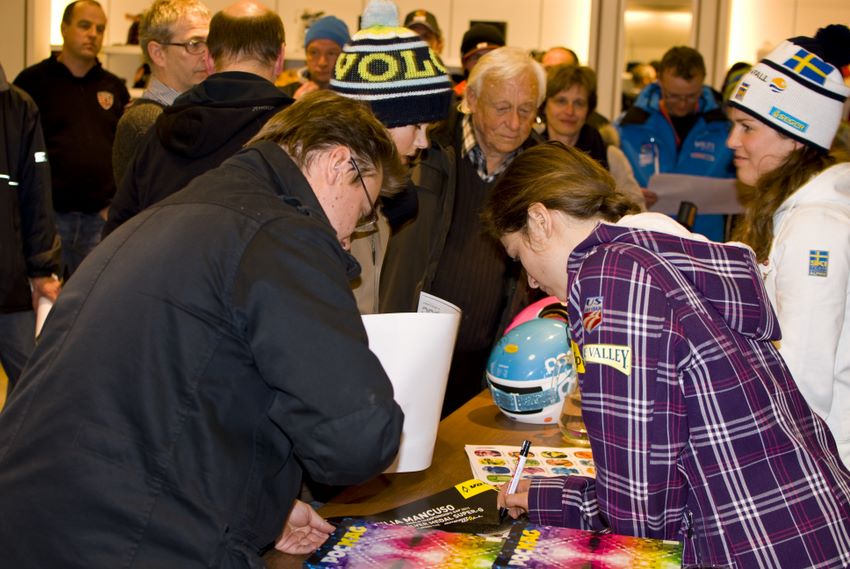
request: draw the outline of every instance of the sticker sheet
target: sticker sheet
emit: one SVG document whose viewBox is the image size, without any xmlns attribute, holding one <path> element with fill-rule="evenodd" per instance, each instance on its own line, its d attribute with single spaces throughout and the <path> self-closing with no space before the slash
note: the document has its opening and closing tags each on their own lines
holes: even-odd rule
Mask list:
<svg viewBox="0 0 850 569">
<path fill-rule="evenodd" d="M 536 447 L 532 445 L 523 472 L 523 478 L 577 475 L 595 477 L 595 469 L 590 448 L 572 447 Z M 493 484 L 503 484 L 509 481 L 516 467 L 520 446 L 484 445 L 464 445 L 474 478 Z"/>
</svg>

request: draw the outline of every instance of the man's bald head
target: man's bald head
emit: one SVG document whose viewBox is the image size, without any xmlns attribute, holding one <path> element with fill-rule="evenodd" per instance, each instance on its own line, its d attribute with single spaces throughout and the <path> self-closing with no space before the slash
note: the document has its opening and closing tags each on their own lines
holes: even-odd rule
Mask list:
<svg viewBox="0 0 850 569">
<path fill-rule="evenodd" d="M 542 65 L 547 69 L 555 66 L 564 64 L 571 65 L 578 65 L 578 58 L 574 51 L 566 47 L 558 46 L 549 49 L 543 56 L 541 60 Z"/>
<path fill-rule="evenodd" d="M 207 43 L 211 56 L 215 63 L 216 69 L 221 69 L 227 62 L 238 61 L 252 61 L 264 66 L 274 65 L 281 53 L 285 39 L 284 27 L 279 15 L 255 0 L 240 0 L 215 14 L 211 21 Z"/>
<path fill-rule="evenodd" d="M 221 12 L 226 15 L 232 18 L 252 18 L 261 16 L 266 14 L 272 12 L 269 8 L 261 3 L 254 0 L 239 0 L 239 1 L 223 9 Z"/>
</svg>

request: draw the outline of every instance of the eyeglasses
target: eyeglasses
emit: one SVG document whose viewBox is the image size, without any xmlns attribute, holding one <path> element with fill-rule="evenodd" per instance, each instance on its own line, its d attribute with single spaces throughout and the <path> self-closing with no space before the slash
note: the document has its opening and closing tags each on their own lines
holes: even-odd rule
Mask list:
<svg viewBox="0 0 850 569">
<path fill-rule="evenodd" d="M 375 206 L 370 197 L 361 173 L 357 164 L 353 157 L 349 159 L 357 175 L 370 207 L 369 215 L 360 219 L 354 230 L 356 232 L 367 232 L 372 230 L 377 223 L 378 217 Z"/>
<path fill-rule="evenodd" d="M 180 46 L 184 48 L 186 52 L 192 55 L 199 55 L 203 53 L 207 50 L 207 44 L 206 40 L 196 39 L 192 39 L 185 42 L 161 42 L 161 45 L 174 46 Z"/>
<path fill-rule="evenodd" d="M 671 94 L 663 90 L 663 99 L 672 103 L 696 103 L 699 99 L 701 92 L 696 93 L 692 94 Z"/>
</svg>

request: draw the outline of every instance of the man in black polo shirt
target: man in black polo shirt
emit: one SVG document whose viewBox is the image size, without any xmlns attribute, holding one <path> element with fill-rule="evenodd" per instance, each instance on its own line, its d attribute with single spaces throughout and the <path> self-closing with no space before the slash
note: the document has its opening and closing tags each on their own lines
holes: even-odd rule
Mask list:
<svg viewBox="0 0 850 569">
<path fill-rule="evenodd" d="M 122 79 L 103 69 L 97 57 L 102 45 L 107 19 L 99 3 L 94 0 L 78 0 L 68 5 L 64 12 L 61 27 L 63 46 L 61 52 L 20 72 L 14 83 L 34 99 L 41 113 L 48 158 L 51 168 L 53 199 L 57 225 L 62 243 L 62 254 L 65 277 L 70 276 L 88 253 L 99 241 L 106 210 L 115 191 L 111 164 L 112 146 L 117 124 L 129 99 L 129 94 Z"/>
</svg>

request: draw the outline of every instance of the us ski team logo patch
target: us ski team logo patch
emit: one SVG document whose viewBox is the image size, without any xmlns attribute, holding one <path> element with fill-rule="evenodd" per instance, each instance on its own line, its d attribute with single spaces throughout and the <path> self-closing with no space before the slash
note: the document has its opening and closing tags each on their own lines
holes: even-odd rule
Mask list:
<svg viewBox="0 0 850 569">
<path fill-rule="evenodd" d="M 109 110 L 113 106 L 114 102 L 114 97 L 113 93 L 106 91 L 97 91 L 97 99 L 101 107 L 105 110 Z"/>
<path fill-rule="evenodd" d="M 829 251 L 810 250 L 809 255 L 809 276 L 827 277 L 828 273 L 829 257 Z"/>
<path fill-rule="evenodd" d="M 602 321 L 602 314 L 604 297 L 600 296 L 595 297 L 588 297 L 585 302 L 582 319 L 584 329 L 588 332 L 590 332 L 598 326 Z"/>
</svg>

